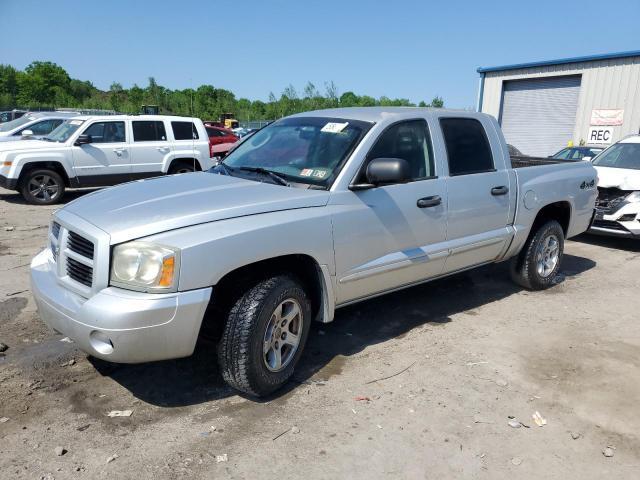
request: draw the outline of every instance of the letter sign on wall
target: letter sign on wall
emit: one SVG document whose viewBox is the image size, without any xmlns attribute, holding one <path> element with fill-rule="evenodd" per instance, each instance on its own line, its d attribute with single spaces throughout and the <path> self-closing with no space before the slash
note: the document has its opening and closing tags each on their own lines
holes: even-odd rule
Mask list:
<svg viewBox="0 0 640 480">
<path fill-rule="evenodd" d="M 586 143 L 589 145 L 611 144 L 612 142 L 614 127 L 595 126 L 590 127 Z"/>
</svg>

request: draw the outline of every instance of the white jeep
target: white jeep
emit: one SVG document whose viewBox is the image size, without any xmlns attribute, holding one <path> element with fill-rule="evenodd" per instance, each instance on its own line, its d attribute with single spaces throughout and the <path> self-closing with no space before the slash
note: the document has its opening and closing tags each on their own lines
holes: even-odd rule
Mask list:
<svg viewBox="0 0 640 480">
<path fill-rule="evenodd" d="M 19 191 L 30 204 L 50 204 L 58 202 L 63 196 L 65 189 L 114 185 L 122 182 L 166 174 L 182 173 L 210 169 L 215 162 L 210 157 L 208 136 L 201 119 L 172 116 L 146 115 L 100 116 L 77 116 L 68 120 L 42 139 L 7 143 L 0 146 L 0 186 Z"/>
</svg>

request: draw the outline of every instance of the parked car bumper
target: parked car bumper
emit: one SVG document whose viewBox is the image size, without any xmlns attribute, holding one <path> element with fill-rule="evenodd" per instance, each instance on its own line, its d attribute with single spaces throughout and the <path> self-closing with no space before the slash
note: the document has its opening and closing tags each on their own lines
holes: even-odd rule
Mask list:
<svg viewBox="0 0 640 480">
<path fill-rule="evenodd" d="M 55 263 L 50 249 L 46 249 L 34 258 L 31 264 L 31 279 L 32 289 L 41 319 L 54 330 L 71 338 L 79 348 L 92 356 L 116 363 L 137 363 L 189 356 L 193 353 L 204 314 L 210 299 L 212 289 L 208 288 L 168 294 L 150 294 L 109 287 L 87 299 L 68 290 L 61 285 L 55 271 Z"/>
<path fill-rule="evenodd" d="M 15 179 L 10 179 L 5 176 L 1 175 L 0 176 L 0 187 L 11 190 L 16 190 L 17 188 L 17 180 Z"/>
<path fill-rule="evenodd" d="M 597 214 L 589 230 L 590 233 L 622 237 L 629 237 L 640 236 L 640 204 L 636 203 L 629 203 L 624 206 L 612 214 Z"/>
</svg>

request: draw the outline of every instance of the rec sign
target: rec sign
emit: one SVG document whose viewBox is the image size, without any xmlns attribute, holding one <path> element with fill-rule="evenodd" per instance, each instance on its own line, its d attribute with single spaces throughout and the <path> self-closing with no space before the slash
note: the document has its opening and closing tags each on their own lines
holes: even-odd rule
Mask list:
<svg viewBox="0 0 640 480">
<path fill-rule="evenodd" d="M 608 144 L 612 143 L 614 127 L 596 126 L 591 126 L 589 129 L 587 144 Z"/>
</svg>

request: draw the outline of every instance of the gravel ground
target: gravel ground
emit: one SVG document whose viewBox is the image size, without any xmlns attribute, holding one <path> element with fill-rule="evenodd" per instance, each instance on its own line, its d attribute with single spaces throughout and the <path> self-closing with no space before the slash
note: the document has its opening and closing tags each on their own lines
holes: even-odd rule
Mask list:
<svg viewBox="0 0 640 480">
<path fill-rule="evenodd" d="M 89 358 L 40 323 L 29 288 L 28 262 L 45 244 L 49 217 L 54 208 L 25 205 L 17 194 L 0 189 L 0 341 L 9 347 L 0 358 L 0 478 L 36 479 L 127 478 L 143 479 L 206 478 L 379 478 L 568 479 L 640 479 L 640 370 L 640 295 L 640 242 L 586 236 L 567 242 L 561 282 L 545 292 L 527 292 L 509 282 L 506 264 L 487 267 L 339 310 L 333 324 L 315 325 L 295 380 L 273 398 L 257 401 L 237 395 L 221 381 L 212 346 L 202 345 L 192 358 L 144 365 L 115 365 Z M 130 417 L 107 417 L 111 410 L 133 410 Z M 531 416 L 537 411 L 547 422 L 540 428 Z"/>
</svg>

